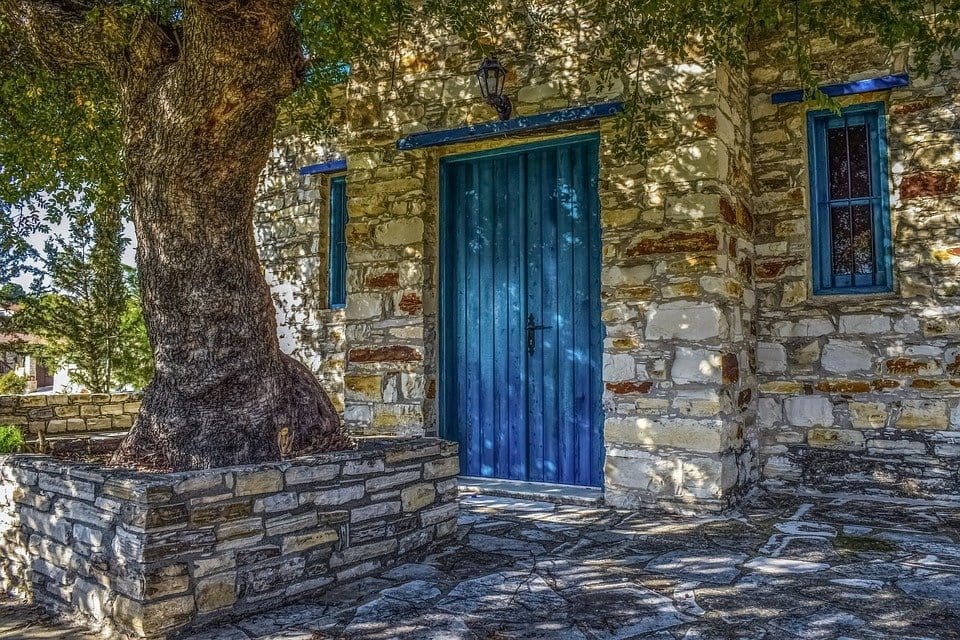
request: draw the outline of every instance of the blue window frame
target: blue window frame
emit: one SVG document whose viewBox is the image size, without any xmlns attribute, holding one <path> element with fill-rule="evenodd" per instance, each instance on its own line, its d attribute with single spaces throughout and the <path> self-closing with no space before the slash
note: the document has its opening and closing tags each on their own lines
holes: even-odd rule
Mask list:
<svg viewBox="0 0 960 640">
<path fill-rule="evenodd" d="M 346 273 L 347 269 L 346 248 L 346 225 L 348 221 L 346 194 L 346 178 L 341 176 L 331 178 L 330 185 L 328 283 L 328 301 L 330 308 L 343 308 L 346 304 Z"/>
<path fill-rule="evenodd" d="M 809 157 L 811 183 L 813 286 L 813 294 L 851 294 L 888 292 L 892 290 L 893 278 L 885 116 L 882 102 L 844 108 L 839 115 L 829 110 L 808 113 Z"/>
</svg>

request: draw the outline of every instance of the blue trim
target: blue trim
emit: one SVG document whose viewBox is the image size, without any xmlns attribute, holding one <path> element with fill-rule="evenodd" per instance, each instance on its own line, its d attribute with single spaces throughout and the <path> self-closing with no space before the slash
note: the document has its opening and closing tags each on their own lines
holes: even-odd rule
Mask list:
<svg viewBox="0 0 960 640">
<path fill-rule="evenodd" d="M 807 114 L 810 188 L 813 290 L 814 295 L 839 295 L 885 293 L 893 291 L 893 254 L 890 209 L 887 134 L 883 102 L 849 106 L 842 110 L 840 116 L 829 110 L 814 111 Z M 843 127 L 851 125 L 867 125 L 869 132 L 869 145 L 872 192 L 869 197 L 842 201 L 851 204 L 873 204 L 874 274 L 867 279 L 866 275 L 833 275 L 832 252 L 831 202 L 829 191 L 827 132 L 829 128 Z"/>
<path fill-rule="evenodd" d="M 498 155 L 513 154 L 533 150 L 541 150 L 556 146 L 567 146 L 584 142 L 594 142 L 599 143 L 600 137 L 596 132 L 560 137 L 555 139 L 530 142 L 505 146 L 443 157 L 441 161 L 442 166 L 462 162 L 469 162 Z"/>
<path fill-rule="evenodd" d="M 343 308 L 346 304 L 346 274 L 347 268 L 346 245 L 346 226 L 348 219 L 345 177 L 341 176 L 330 180 L 329 203 L 328 270 L 328 303 L 330 308 L 335 309 Z"/>
<path fill-rule="evenodd" d="M 830 97 L 836 97 L 892 89 L 909 85 L 909 76 L 906 72 L 900 74 L 888 75 L 876 78 L 823 86 L 819 88 L 821 92 Z M 783 104 L 795 102 L 803 102 L 806 98 L 804 90 L 792 90 L 773 93 L 770 100 L 774 104 Z"/>
<path fill-rule="evenodd" d="M 400 150 L 409 150 L 479 140 L 521 132 L 531 131 L 555 126 L 612 116 L 623 110 L 623 102 L 608 102 L 588 106 L 574 107 L 552 112 L 520 117 L 505 121 L 490 122 L 453 129 L 413 134 L 398 141 L 396 146 Z"/>
<path fill-rule="evenodd" d="M 309 175 L 335 173 L 345 171 L 347 167 L 347 159 L 341 158 L 318 164 L 310 165 L 302 167 L 299 171 L 300 175 Z"/>
</svg>

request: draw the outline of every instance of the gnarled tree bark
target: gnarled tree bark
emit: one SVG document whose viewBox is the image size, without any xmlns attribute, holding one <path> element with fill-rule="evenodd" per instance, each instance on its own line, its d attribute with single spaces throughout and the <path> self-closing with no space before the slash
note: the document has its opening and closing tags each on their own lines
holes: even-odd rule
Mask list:
<svg viewBox="0 0 960 640">
<path fill-rule="evenodd" d="M 182 47 L 177 61 L 131 83 L 125 95 L 126 121 L 124 147 L 127 170 L 126 190 L 132 201 L 138 243 L 137 258 L 147 326 L 156 357 L 156 377 L 144 394 L 141 414 L 114 460 L 141 460 L 154 452 L 163 456 L 155 462 L 176 469 L 215 467 L 268 460 L 304 451 L 341 449 L 350 446 L 328 397 L 308 369 L 280 351 L 273 303 L 260 266 L 253 230 L 254 202 L 259 176 L 272 144 L 278 103 L 296 88 L 303 61 L 287 3 L 264 2 L 198 3 L 184 14 Z"/>
<path fill-rule="evenodd" d="M 137 258 L 147 328 L 156 359 L 156 377 L 144 392 L 141 413 L 113 461 L 180 470 L 259 462 L 310 451 L 343 449 L 351 446 L 328 397 L 311 373 L 279 349 L 274 306 L 259 263 L 253 228 L 254 203 L 259 176 L 269 153 L 278 106 L 299 84 L 304 62 L 292 16 L 295 3 L 288 0 L 188 0 L 182 3 L 182 21 L 172 30 L 139 16 L 132 20 L 105 10 L 97 20 L 90 20 L 81 2 L 0 0 L 0 14 L 16 26 L 25 45 L 61 64 L 100 65 L 116 85 L 123 105 L 126 190 L 131 200 L 138 243 Z"/>
</svg>

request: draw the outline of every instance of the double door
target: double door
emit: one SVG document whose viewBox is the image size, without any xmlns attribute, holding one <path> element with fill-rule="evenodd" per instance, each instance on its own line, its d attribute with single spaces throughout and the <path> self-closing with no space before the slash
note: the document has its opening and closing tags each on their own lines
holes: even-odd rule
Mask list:
<svg viewBox="0 0 960 640">
<path fill-rule="evenodd" d="M 598 137 L 585 136 L 445 159 L 441 168 L 441 299 L 440 322 L 441 368 L 439 379 L 441 434 L 461 444 L 461 474 L 471 476 L 595 486 L 602 483 L 602 326 L 600 320 L 600 248 L 598 187 Z"/>
</svg>

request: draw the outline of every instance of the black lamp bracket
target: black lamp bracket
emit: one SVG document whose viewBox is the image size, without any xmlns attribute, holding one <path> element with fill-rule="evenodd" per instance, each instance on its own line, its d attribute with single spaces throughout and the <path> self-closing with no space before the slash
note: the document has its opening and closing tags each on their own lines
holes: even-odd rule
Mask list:
<svg viewBox="0 0 960 640">
<path fill-rule="evenodd" d="M 512 113 L 512 103 L 508 96 L 504 96 L 488 95 L 486 99 L 487 104 L 494 108 L 496 110 L 500 120 L 504 121 L 509 119 Z"/>
</svg>

